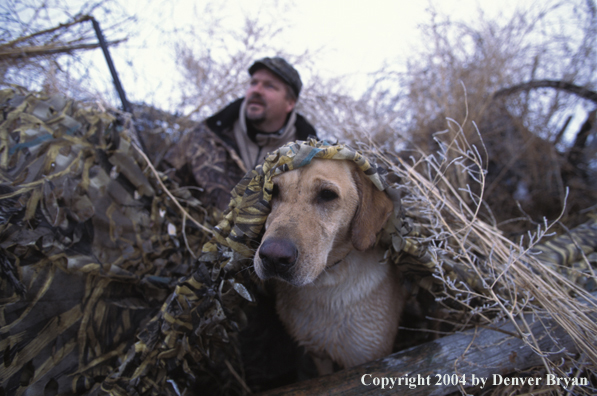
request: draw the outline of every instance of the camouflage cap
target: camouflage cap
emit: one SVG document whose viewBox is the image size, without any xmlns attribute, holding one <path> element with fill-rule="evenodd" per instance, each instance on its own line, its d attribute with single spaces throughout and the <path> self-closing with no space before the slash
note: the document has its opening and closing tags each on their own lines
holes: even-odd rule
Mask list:
<svg viewBox="0 0 597 396">
<path fill-rule="evenodd" d="M 284 59 L 280 57 L 266 57 L 256 61 L 248 70 L 251 77 L 258 69 L 267 68 L 279 77 L 292 88 L 297 98 L 298 97 L 302 87 L 300 76 L 296 69 Z"/>
</svg>

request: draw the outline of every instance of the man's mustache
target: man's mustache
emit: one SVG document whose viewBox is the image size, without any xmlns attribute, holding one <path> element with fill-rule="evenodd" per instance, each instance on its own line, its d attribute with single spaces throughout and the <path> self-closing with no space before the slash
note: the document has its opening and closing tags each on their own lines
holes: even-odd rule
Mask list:
<svg viewBox="0 0 597 396">
<path fill-rule="evenodd" d="M 249 98 L 247 102 L 249 104 L 257 104 L 265 106 L 266 104 L 261 95 L 259 94 L 252 94 Z"/>
</svg>

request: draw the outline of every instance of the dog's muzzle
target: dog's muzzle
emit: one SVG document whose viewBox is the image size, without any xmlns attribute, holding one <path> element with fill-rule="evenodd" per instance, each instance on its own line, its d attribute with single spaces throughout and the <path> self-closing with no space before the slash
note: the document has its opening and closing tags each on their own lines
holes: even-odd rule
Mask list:
<svg viewBox="0 0 597 396">
<path fill-rule="evenodd" d="M 292 241 L 282 238 L 270 238 L 262 242 L 258 252 L 259 257 L 262 263 L 263 275 L 264 279 L 275 277 L 288 281 L 292 279 L 293 274 L 292 270 L 298 258 L 298 249 Z"/>
</svg>

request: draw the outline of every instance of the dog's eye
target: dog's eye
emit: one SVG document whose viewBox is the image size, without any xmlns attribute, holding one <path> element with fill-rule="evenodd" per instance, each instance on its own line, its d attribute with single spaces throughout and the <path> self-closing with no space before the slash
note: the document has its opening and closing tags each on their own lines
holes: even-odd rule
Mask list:
<svg viewBox="0 0 597 396">
<path fill-rule="evenodd" d="M 338 194 L 335 192 L 331 190 L 327 189 L 324 189 L 319 192 L 318 198 L 322 201 L 327 202 L 334 200 L 338 198 Z"/>
</svg>

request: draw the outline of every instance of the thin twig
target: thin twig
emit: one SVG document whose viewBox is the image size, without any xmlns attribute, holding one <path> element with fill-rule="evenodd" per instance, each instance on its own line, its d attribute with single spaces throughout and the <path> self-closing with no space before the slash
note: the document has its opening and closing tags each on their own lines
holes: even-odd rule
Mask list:
<svg viewBox="0 0 597 396">
<path fill-rule="evenodd" d="M 158 182 L 162 188 L 181 212 L 185 218 L 189 218 L 193 223 L 210 236 L 213 235 L 213 231 L 203 225 L 196 220 L 183 208 L 175 197 L 171 193 L 168 189 L 163 183 L 159 174 L 149 159 L 141 149 L 133 142 L 133 146 L 146 162 L 148 166 L 152 171 Z"/>
</svg>

